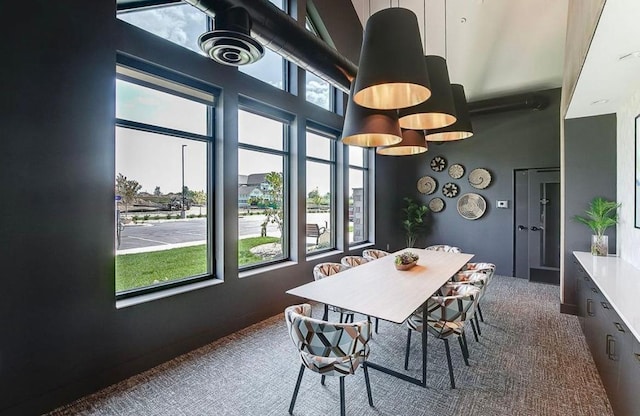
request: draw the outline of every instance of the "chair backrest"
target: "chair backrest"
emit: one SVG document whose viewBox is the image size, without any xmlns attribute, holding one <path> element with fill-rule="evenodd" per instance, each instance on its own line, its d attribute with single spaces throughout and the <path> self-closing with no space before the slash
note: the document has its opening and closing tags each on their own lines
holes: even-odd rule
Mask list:
<svg viewBox="0 0 640 416">
<path fill-rule="evenodd" d="M 390 254 L 389 252 L 377 249 L 365 249 L 367 250 L 363 250 L 362 255 L 365 259 L 372 260 L 373 260 L 386 256 Z"/>
<path fill-rule="evenodd" d="M 460 253 L 463 251 L 459 248 L 454 246 L 444 245 L 434 245 L 424 248 L 427 250 L 436 251 L 440 251 L 454 253 Z"/>
<path fill-rule="evenodd" d="M 335 372 L 339 375 L 353 374 L 359 364 L 361 358 L 367 358 L 369 350 L 368 345 L 371 334 L 371 324 L 367 321 L 351 323 L 333 323 L 317 319 L 311 318 L 311 306 L 308 304 L 292 305 L 285 309 L 285 318 L 291 339 L 300 353 L 303 364 L 308 368 L 314 371 L 329 375 L 328 372 Z M 317 359 L 317 357 L 350 357 L 354 359 L 325 361 Z"/>
<path fill-rule="evenodd" d="M 326 263 L 321 263 L 314 266 L 313 271 L 314 280 L 319 280 L 326 277 L 333 275 L 345 270 L 349 267 L 343 265 L 339 263 L 325 262 Z"/>
<path fill-rule="evenodd" d="M 462 285 L 446 285 L 441 288 L 442 296 L 432 296 L 427 303 L 427 313 L 430 320 L 453 322 L 467 321 L 472 318 L 480 291 L 480 289 L 472 285 L 460 284 Z"/>
<path fill-rule="evenodd" d="M 341 260 L 341 264 L 348 267 L 355 267 L 363 264 L 368 262 L 369 260 L 363 257 L 359 256 L 343 256 Z"/>
</svg>

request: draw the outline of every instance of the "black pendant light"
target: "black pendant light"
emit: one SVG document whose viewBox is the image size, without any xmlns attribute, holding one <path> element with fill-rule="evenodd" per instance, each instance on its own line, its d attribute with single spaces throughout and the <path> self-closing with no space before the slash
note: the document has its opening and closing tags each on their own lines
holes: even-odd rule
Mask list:
<svg viewBox="0 0 640 416">
<path fill-rule="evenodd" d="M 388 110 L 414 106 L 428 99 L 431 95 L 426 65 L 423 55 L 423 50 L 417 18 L 412 11 L 400 7 L 381 10 L 371 15 L 366 24 L 357 75 L 355 81 L 355 93 L 352 100 L 359 105 L 370 108 Z"/>
<path fill-rule="evenodd" d="M 381 147 L 376 150 L 376 153 L 381 155 L 398 156 L 405 156 L 419 154 L 426 152 L 429 148 L 425 139 L 424 131 L 420 130 L 406 130 L 402 129 L 402 142 L 386 147 Z"/>
<path fill-rule="evenodd" d="M 465 139 L 470 137 L 473 135 L 473 131 L 465 94 L 463 85 L 457 84 L 451 84 L 456 111 L 457 121 L 453 124 L 444 128 L 429 130 L 427 132 L 427 141 L 451 141 Z"/>
<path fill-rule="evenodd" d="M 375 110 L 360 106 L 353 102 L 353 85 L 351 87 L 352 94 L 349 95 L 345 117 L 342 138 L 343 144 L 365 147 L 370 147 L 387 146 L 395 144 L 402 140 L 402 135 L 398 120 L 398 115 L 396 110 Z"/>
<path fill-rule="evenodd" d="M 432 94 L 429 100 L 415 106 L 402 109 L 399 112 L 401 128 L 408 129 L 433 129 L 445 127 L 453 124 L 456 120 L 456 115 L 454 101 L 447 66 L 445 59 L 439 56 L 432 55 L 424 56 L 431 85 L 431 90 Z"/>
</svg>

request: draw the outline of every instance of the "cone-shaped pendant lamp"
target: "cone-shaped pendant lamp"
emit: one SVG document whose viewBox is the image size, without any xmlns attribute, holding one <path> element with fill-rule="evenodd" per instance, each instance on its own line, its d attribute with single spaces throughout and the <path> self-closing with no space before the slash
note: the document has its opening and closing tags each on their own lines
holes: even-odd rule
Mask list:
<svg viewBox="0 0 640 416">
<path fill-rule="evenodd" d="M 459 84 L 451 84 L 454 100 L 456 110 L 457 120 L 455 123 L 447 127 L 427 131 L 427 141 L 451 141 L 469 138 L 473 135 L 473 131 L 463 86 Z"/>
<path fill-rule="evenodd" d="M 402 140 L 402 135 L 398 120 L 398 115 L 396 110 L 375 110 L 357 105 L 352 99 L 353 95 L 353 83 L 348 100 L 343 130 L 342 138 L 343 144 L 365 147 L 370 147 L 387 146 L 398 143 Z"/>
<path fill-rule="evenodd" d="M 371 15 L 366 24 L 359 63 L 359 67 L 355 82 L 355 93 L 352 99 L 361 106 L 377 109 L 397 109 L 416 105 L 428 99 L 431 94 L 417 18 L 412 11 L 402 8 L 388 8 Z"/>
<path fill-rule="evenodd" d="M 399 112 L 401 128 L 408 129 L 433 129 L 445 127 L 453 124 L 456 120 L 455 106 L 447 66 L 445 59 L 439 56 L 431 55 L 424 57 L 426 64 L 431 85 L 432 96 L 428 100 L 415 106 L 402 109 Z"/>
<path fill-rule="evenodd" d="M 425 139 L 424 131 L 420 130 L 406 130 L 402 129 L 402 141 L 397 144 L 385 147 L 380 147 L 375 152 L 381 155 L 399 156 L 403 156 L 419 154 L 426 152 L 429 148 Z"/>
</svg>

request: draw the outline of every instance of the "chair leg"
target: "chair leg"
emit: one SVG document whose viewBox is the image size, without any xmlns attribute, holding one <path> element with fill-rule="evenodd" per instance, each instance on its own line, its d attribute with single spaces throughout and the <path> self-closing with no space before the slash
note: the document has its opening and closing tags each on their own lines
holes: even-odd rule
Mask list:
<svg viewBox="0 0 640 416">
<path fill-rule="evenodd" d="M 325 383 L 325 377 L 323 374 L 321 377 L 321 385 L 323 385 L 324 387 Z"/>
<path fill-rule="evenodd" d="M 404 366 L 405 370 L 408 370 L 408 365 L 410 350 L 410 344 L 412 331 L 409 327 L 407 334 L 407 341 L 406 346 L 405 361 Z"/>
<path fill-rule="evenodd" d="M 344 381 L 344 376 L 340 377 L 340 406 L 341 416 L 345 416 L 346 411 L 345 410 L 345 400 Z"/>
<path fill-rule="evenodd" d="M 322 319 L 326 321 L 327 319 L 328 321 L 328 306 L 326 303 L 324 306 L 324 312 L 323 317 Z"/>
<path fill-rule="evenodd" d="M 343 319 L 343 313 L 340 313 L 340 316 L 339 323 L 342 323 Z"/>
<path fill-rule="evenodd" d="M 301 365 L 300 370 L 297 381 L 292 398 L 289 409 L 289 414 L 293 414 L 293 411 L 295 403 L 299 390 L 299 389 L 303 375 L 305 369 L 304 365 Z"/>
<path fill-rule="evenodd" d="M 465 332 L 463 328 L 462 334 L 462 338 L 464 344 L 465 352 L 468 359 L 470 356 L 468 345 Z"/>
<path fill-rule="evenodd" d="M 474 311 L 474 317 L 478 333 L 478 335 L 482 336 L 481 331 L 481 330 L 478 319 L 477 312 Z"/>
<path fill-rule="evenodd" d="M 445 349 L 447 358 L 447 362 L 449 371 L 450 380 L 451 388 L 455 390 L 455 383 L 452 364 L 450 351 L 449 344 L 447 339 L 443 339 L 445 345 Z"/>
<path fill-rule="evenodd" d="M 374 406 L 373 402 L 372 397 L 370 382 L 368 369 L 366 361 L 363 364 L 363 369 L 365 377 L 365 381 L 366 385 L 369 404 L 372 408 Z"/>
<path fill-rule="evenodd" d="M 467 366 L 469 366 L 468 358 L 466 350 L 461 336 L 459 336 L 458 339 L 461 350 L 466 367 Z"/>
<path fill-rule="evenodd" d="M 477 308 L 480 316 L 480 320 L 484 323 L 485 322 L 483 316 L 480 305 L 478 302 Z"/>
<path fill-rule="evenodd" d="M 379 320 L 380 319 L 376 318 L 375 323 L 375 331 L 376 335 L 378 332 L 378 328 Z"/>
<path fill-rule="evenodd" d="M 470 319 L 469 321 L 471 324 L 475 340 L 477 342 L 479 341 L 474 321 L 472 320 L 474 319 Z"/>
</svg>

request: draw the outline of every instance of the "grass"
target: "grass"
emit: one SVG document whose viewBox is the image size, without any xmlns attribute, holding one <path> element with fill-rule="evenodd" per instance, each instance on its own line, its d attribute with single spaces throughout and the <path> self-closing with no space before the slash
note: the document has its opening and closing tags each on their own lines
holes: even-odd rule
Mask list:
<svg viewBox="0 0 640 416">
<path fill-rule="evenodd" d="M 191 276 L 205 274 L 207 270 L 207 259 L 206 244 L 153 252 L 116 255 L 116 291 L 119 292 L 127 290 L 150 286 L 154 284 L 177 280 Z M 238 256 L 239 266 L 261 262 L 264 259 L 249 252 L 251 248 L 263 244 L 279 242 L 280 238 L 272 237 L 255 237 L 238 240 Z"/>
</svg>

